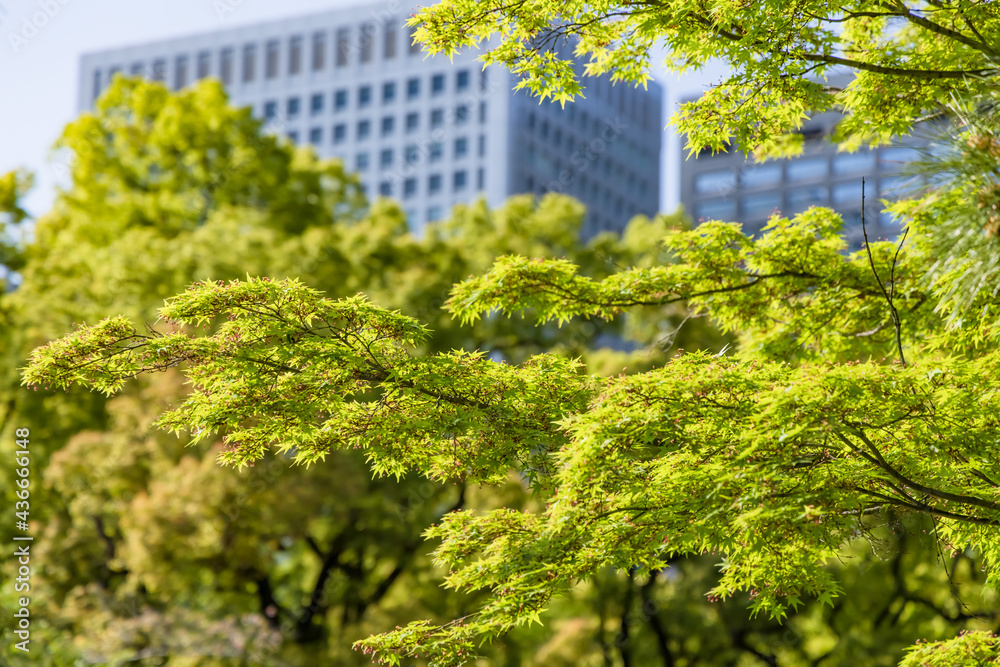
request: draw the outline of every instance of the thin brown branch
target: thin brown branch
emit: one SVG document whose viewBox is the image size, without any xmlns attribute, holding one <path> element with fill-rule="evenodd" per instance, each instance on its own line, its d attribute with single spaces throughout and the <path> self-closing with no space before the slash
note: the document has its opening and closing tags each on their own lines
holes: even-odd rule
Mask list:
<svg viewBox="0 0 1000 667">
<path fill-rule="evenodd" d="M 871 251 L 866 227 L 865 206 L 865 179 L 862 177 L 862 209 L 861 213 L 862 227 L 865 243 L 865 247 L 871 268 L 879 287 L 889 306 L 891 320 L 895 329 L 897 349 L 902 367 L 907 367 L 901 343 L 901 325 L 899 316 L 893 301 L 893 295 L 887 291 L 876 269 Z M 896 252 L 897 257 L 905 237 L 905 233 Z M 892 266 L 892 275 L 893 277 L 896 262 L 895 257 Z M 894 289 L 894 283 L 891 288 Z"/>
</svg>

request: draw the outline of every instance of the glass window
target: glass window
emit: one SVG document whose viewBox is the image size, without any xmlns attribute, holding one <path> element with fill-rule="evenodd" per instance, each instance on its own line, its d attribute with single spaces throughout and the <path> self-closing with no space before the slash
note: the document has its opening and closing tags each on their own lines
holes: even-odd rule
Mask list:
<svg viewBox="0 0 1000 667">
<path fill-rule="evenodd" d="M 277 101 L 271 101 L 265 102 L 264 109 L 264 115 L 266 120 L 270 121 L 274 120 L 277 116 Z"/>
<path fill-rule="evenodd" d="M 349 65 L 350 37 L 350 30 L 346 28 L 337 29 L 336 38 L 336 65 L 339 67 Z"/>
<path fill-rule="evenodd" d="M 396 57 L 396 51 L 397 29 L 395 20 L 390 20 L 385 24 L 384 43 L 384 57 L 387 61 Z"/>
<path fill-rule="evenodd" d="M 394 153 L 393 149 L 389 148 L 381 149 L 380 156 L 380 167 L 384 169 L 391 167 L 394 159 Z"/>
<path fill-rule="evenodd" d="M 459 192 L 464 190 L 467 184 L 467 172 L 463 170 L 454 172 L 453 177 L 453 192 Z"/>
<path fill-rule="evenodd" d="M 244 46 L 243 51 L 242 82 L 247 83 L 252 82 L 255 77 L 255 70 L 256 48 L 256 44 L 248 44 Z"/>
<path fill-rule="evenodd" d="M 362 120 L 357 123 L 357 130 L 356 132 L 357 140 L 363 140 L 367 139 L 370 135 L 371 129 L 371 124 L 369 120 Z"/>
<path fill-rule="evenodd" d="M 144 64 L 141 62 L 136 62 L 131 65 L 130 72 L 132 76 L 138 76 L 143 74 L 144 70 Z"/>
<path fill-rule="evenodd" d="M 291 131 L 286 134 L 288 138 L 292 144 L 298 144 L 299 140 L 298 136 L 298 132 L 294 131 Z"/>
<path fill-rule="evenodd" d="M 429 145 L 429 159 L 432 163 L 441 159 L 443 155 L 443 144 L 440 142 L 431 142 Z"/>
<path fill-rule="evenodd" d="M 384 197 L 392 197 L 392 182 L 388 180 L 382 180 L 379 186 L 379 194 Z"/>
<path fill-rule="evenodd" d="M 444 122 L 444 113 L 443 109 L 435 109 L 431 111 L 431 117 L 430 121 L 431 129 L 436 129 L 442 127 Z"/>
<path fill-rule="evenodd" d="M 442 208 L 439 206 L 433 206 L 428 208 L 427 218 L 427 222 L 430 223 L 438 221 L 442 219 Z"/>
<path fill-rule="evenodd" d="M 544 139 L 548 139 L 549 129 L 549 124 L 547 120 L 542 120 L 540 127 L 540 136 Z"/>
<path fill-rule="evenodd" d="M 348 104 L 348 90 L 344 89 L 340 89 L 335 92 L 335 110 L 338 111 L 342 110 L 346 108 Z"/>
<path fill-rule="evenodd" d="M 773 163 L 757 164 L 750 163 L 746 166 L 741 173 L 740 178 L 742 187 L 753 188 L 772 186 L 777 184 L 781 181 L 782 175 L 782 165 Z"/>
<path fill-rule="evenodd" d="M 752 194 L 743 197 L 742 202 L 743 216 L 749 219 L 756 219 L 769 217 L 775 210 L 780 208 L 781 204 L 781 200 L 780 193 L 774 192 L 764 192 L 766 193 Z"/>
<path fill-rule="evenodd" d="M 734 172 L 730 170 L 721 170 L 697 174 L 695 180 L 695 191 L 700 194 L 716 194 L 727 193 L 733 190 L 736 185 L 736 176 Z"/>
<path fill-rule="evenodd" d="M 391 135 L 394 130 L 394 117 L 390 116 L 382 117 L 381 124 L 381 136 L 385 137 Z"/>
<path fill-rule="evenodd" d="M 367 152 L 357 153 L 355 160 L 355 166 L 357 171 L 364 171 L 368 169 L 369 165 L 369 155 Z"/>
<path fill-rule="evenodd" d="M 302 67 L 302 60 L 303 40 L 301 36 L 294 36 L 290 39 L 289 46 L 289 74 L 293 75 L 300 74 Z"/>
<path fill-rule="evenodd" d="M 396 87 L 394 82 L 387 82 L 383 84 L 382 95 L 382 100 L 383 104 L 389 103 L 395 100 Z"/>
<path fill-rule="evenodd" d="M 233 48 L 223 48 L 220 53 L 220 78 L 223 84 L 227 85 L 231 84 L 233 77 Z"/>
<path fill-rule="evenodd" d="M 95 69 L 93 75 L 93 80 L 92 99 L 96 99 L 100 94 L 102 89 L 101 84 L 101 73 L 100 69 Z"/>
<path fill-rule="evenodd" d="M 318 32 L 313 34 L 312 43 L 312 70 L 317 71 L 324 70 L 326 58 L 325 54 L 326 46 L 326 32 Z"/>
<path fill-rule="evenodd" d="M 286 115 L 290 118 L 294 118 L 298 116 L 300 112 L 300 97 L 292 97 L 287 100 L 286 107 Z"/>
<path fill-rule="evenodd" d="M 787 176 L 789 181 L 800 181 L 824 179 L 828 176 L 828 160 L 824 157 L 818 157 L 816 158 L 808 158 L 798 159 L 789 164 Z"/>
<path fill-rule="evenodd" d="M 187 85 L 188 75 L 188 58 L 186 55 L 182 55 L 175 58 L 174 79 L 174 89 L 178 90 Z"/>
<path fill-rule="evenodd" d="M 152 79 L 155 81 L 164 81 L 166 76 L 166 61 L 163 59 L 158 59 L 153 61 L 152 74 Z"/>
<path fill-rule="evenodd" d="M 265 78 L 272 79 L 277 77 L 278 73 L 279 45 L 278 40 L 271 40 L 266 43 L 265 50 Z"/>
<path fill-rule="evenodd" d="M 457 125 L 461 125 L 465 124 L 468 120 L 469 116 L 469 109 L 468 105 L 458 105 L 455 110 L 455 120 Z"/>
<path fill-rule="evenodd" d="M 860 172 L 870 172 L 874 170 L 875 166 L 875 153 L 868 150 L 851 153 L 844 153 L 833 156 L 833 172 L 836 174 L 846 174 Z"/>
<path fill-rule="evenodd" d="M 536 125 L 536 117 L 533 111 L 529 113 L 527 120 L 527 126 L 529 130 L 534 130 Z"/>
<path fill-rule="evenodd" d="M 406 115 L 406 129 L 407 133 L 409 133 L 417 130 L 419 126 L 419 114 L 416 112 L 411 112 Z"/>
<path fill-rule="evenodd" d="M 317 127 L 310 129 L 309 136 L 309 143 L 318 146 L 322 144 L 322 128 Z"/>
<path fill-rule="evenodd" d="M 414 35 L 415 35 L 416 27 L 410 27 L 409 32 L 409 37 L 410 41 L 408 49 L 408 53 L 412 55 L 420 53 L 421 49 L 421 44 L 415 40 Z"/>
<path fill-rule="evenodd" d="M 486 135 L 479 135 L 478 142 L 478 156 L 481 157 L 485 156 L 486 152 Z"/>
<path fill-rule="evenodd" d="M 468 70 L 461 70 L 456 73 L 456 92 L 463 92 L 468 89 L 470 78 Z"/>
<path fill-rule="evenodd" d="M 420 84 L 420 79 L 415 77 L 408 79 L 407 84 L 407 99 L 410 100 L 417 98 L 419 96 Z"/>
<path fill-rule="evenodd" d="M 431 82 L 431 89 L 432 95 L 438 95 L 443 93 L 445 89 L 445 78 L 443 74 L 437 74 L 433 76 Z"/>
<path fill-rule="evenodd" d="M 835 204 L 850 204 L 860 207 L 862 199 L 862 189 L 861 178 L 851 181 L 835 184 L 832 190 L 832 199 Z"/>
<path fill-rule="evenodd" d="M 417 182 L 416 178 L 406 178 L 404 182 L 403 194 L 404 198 L 411 198 L 416 194 L 417 190 Z"/>
<path fill-rule="evenodd" d="M 198 54 L 197 71 L 197 78 L 200 79 L 210 76 L 211 70 L 211 53 L 207 51 L 203 51 Z"/>
<path fill-rule="evenodd" d="M 802 186 L 793 188 L 788 191 L 788 203 L 795 213 L 811 206 L 819 206 L 827 204 L 828 188 L 824 186 Z"/>
<path fill-rule="evenodd" d="M 478 190 L 482 190 L 484 187 L 485 173 L 483 168 L 479 168 L 477 171 L 477 186 L 476 186 Z"/>
<path fill-rule="evenodd" d="M 736 216 L 735 203 L 732 199 L 718 198 L 712 200 L 704 201 L 697 204 L 695 208 L 695 218 L 699 221 L 711 220 L 732 221 Z"/>
<path fill-rule="evenodd" d="M 320 114 L 323 110 L 324 102 L 324 95 L 320 93 L 316 93 L 311 96 L 310 101 L 310 110 L 312 115 Z"/>
<path fill-rule="evenodd" d="M 433 195 L 439 193 L 441 189 L 442 185 L 442 178 L 440 174 L 431 174 L 428 179 L 428 194 Z"/>
<path fill-rule="evenodd" d="M 417 163 L 419 159 L 419 151 L 418 146 L 413 144 L 408 144 L 405 149 L 405 160 L 407 164 L 413 165 Z"/>
<path fill-rule="evenodd" d="M 371 62 L 373 53 L 373 43 L 375 35 L 375 25 L 369 22 L 362 25 L 361 32 L 361 55 L 360 59 L 362 63 Z"/>
<path fill-rule="evenodd" d="M 460 137 L 455 140 L 454 145 L 454 154 L 455 158 L 460 158 L 466 156 L 468 151 L 468 139 L 464 137 Z"/>
<path fill-rule="evenodd" d="M 333 143 L 337 144 L 341 143 L 346 140 L 347 128 L 346 124 L 341 123 L 334 126 L 333 131 Z"/>
<path fill-rule="evenodd" d="M 483 125 L 486 121 L 487 115 L 487 107 L 486 102 L 479 102 L 479 123 Z"/>
<path fill-rule="evenodd" d="M 371 86 L 366 85 L 359 88 L 359 107 L 363 108 L 369 106 L 371 102 L 372 92 Z"/>
</svg>

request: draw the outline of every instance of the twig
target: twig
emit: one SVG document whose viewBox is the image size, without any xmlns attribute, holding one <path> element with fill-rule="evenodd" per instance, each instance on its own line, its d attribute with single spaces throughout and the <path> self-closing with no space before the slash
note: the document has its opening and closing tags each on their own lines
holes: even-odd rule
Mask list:
<svg viewBox="0 0 1000 667">
<path fill-rule="evenodd" d="M 891 317 L 895 329 L 897 348 L 902 366 L 906 367 L 901 341 L 901 325 L 899 316 L 893 302 L 893 295 L 886 291 L 885 287 L 879 276 L 875 266 L 866 229 L 865 210 L 865 179 L 862 177 L 862 228 L 865 241 L 865 247 L 871 268 L 879 287 L 888 303 Z M 890 289 L 894 292 L 894 270 L 899 251 L 906 236 L 905 232 L 893 260 L 890 279 L 893 283 Z"/>
</svg>

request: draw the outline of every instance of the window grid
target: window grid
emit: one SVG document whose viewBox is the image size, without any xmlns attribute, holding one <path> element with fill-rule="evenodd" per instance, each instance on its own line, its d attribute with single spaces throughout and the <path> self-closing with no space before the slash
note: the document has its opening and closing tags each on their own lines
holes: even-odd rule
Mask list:
<svg viewBox="0 0 1000 667">
<path fill-rule="evenodd" d="M 278 40 L 269 40 L 265 47 L 266 52 L 265 59 L 265 79 L 273 79 L 277 77 L 278 73 L 279 44 Z"/>
<path fill-rule="evenodd" d="M 175 62 L 174 77 L 174 89 L 178 90 L 187 85 L 188 63 L 188 57 L 185 55 L 176 56 Z"/>
<path fill-rule="evenodd" d="M 391 20 L 386 23 L 384 37 L 384 59 L 389 60 L 394 59 L 396 55 L 397 28 L 395 20 Z"/>
<path fill-rule="evenodd" d="M 325 66 L 326 36 L 326 32 L 317 32 L 313 34 L 312 45 L 312 67 L 313 71 L 319 71 L 323 70 Z"/>
<path fill-rule="evenodd" d="M 362 26 L 360 63 L 366 63 L 371 62 L 373 53 L 373 44 L 375 32 L 375 27 L 373 23 L 367 23 Z"/>
<path fill-rule="evenodd" d="M 362 120 L 357 123 L 356 136 L 357 140 L 361 141 L 366 139 L 370 136 L 371 124 L 369 120 Z"/>
<path fill-rule="evenodd" d="M 210 76 L 211 70 L 211 53 L 207 51 L 203 51 L 198 54 L 197 73 L 197 78 L 202 79 Z"/>
<path fill-rule="evenodd" d="M 231 85 L 233 78 L 233 62 L 234 56 L 232 48 L 223 48 L 220 53 L 220 79 L 224 85 Z"/>
<path fill-rule="evenodd" d="M 336 66 L 339 67 L 347 66 L 349 63 L 350 39 L 350 33 L 349 29 L 342 28 L 337 31 L 336 36 Z"/>
<path fill-rule="evenodd" d="M 243 83 L 248 83 L 253 82 L 255 75 L 256 44 L 248 44 L 243 47 L 242 79 Z"/>
<path fill-rule="evenodd" d="M 302 68 L 302 60 L 303 40 L 301 36 L 294 36 L 290 39 L 289 46 L 289 75 L 296 75 L 300 73 Z"/>
<path fill-rule="evenodd" d="M 310 107 L 310 111 L 312 115 L 316 115 L 321 113 L 323 111 L 324 95 L 320 93 L 316 93 L 311 96 Z"/>
</svg>

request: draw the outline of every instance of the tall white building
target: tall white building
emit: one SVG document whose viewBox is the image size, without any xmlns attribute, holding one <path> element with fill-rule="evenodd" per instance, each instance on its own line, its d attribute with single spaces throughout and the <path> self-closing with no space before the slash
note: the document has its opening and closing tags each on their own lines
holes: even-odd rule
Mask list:
<svg viewBox="0 0 1000 667">
<path fill-rule="evenodd" d="M 659 204 L 662 88 L 651 82 L 646 90 L 625 85 L 611 86 L 609 78 L 587 79 L 586 98 L 563 107 L 512 91 L 516 81 L 508 71 L 497 66 L 484 70 L 473 49 L 452 58 L 424 55 L 402 20 L 412 12 L 389 2 L 86 54 L 81 59 L 78 110 L 89 110 L 116 72 L 148 76 L 177 90 L 203 77 L 217 77 L 224 83 L 234 105 L 253 107 L 253 113 L 294 141 L 312 143 L 320 156 L 344 158 L 346 167 L 358 172 L 369 196 L 379 194 L 396 198 L 407 212 L 412 230 L 419 233 L 425 223 L 444 217 L 454 203 L 467 202 L 482 194 L 494 208 L 512 194 L 555 190 L 574 195 L 587 205 L 586 236 L 605 229 L 620 230 L 633 214 L 656 214 Z"/>
</svg>

